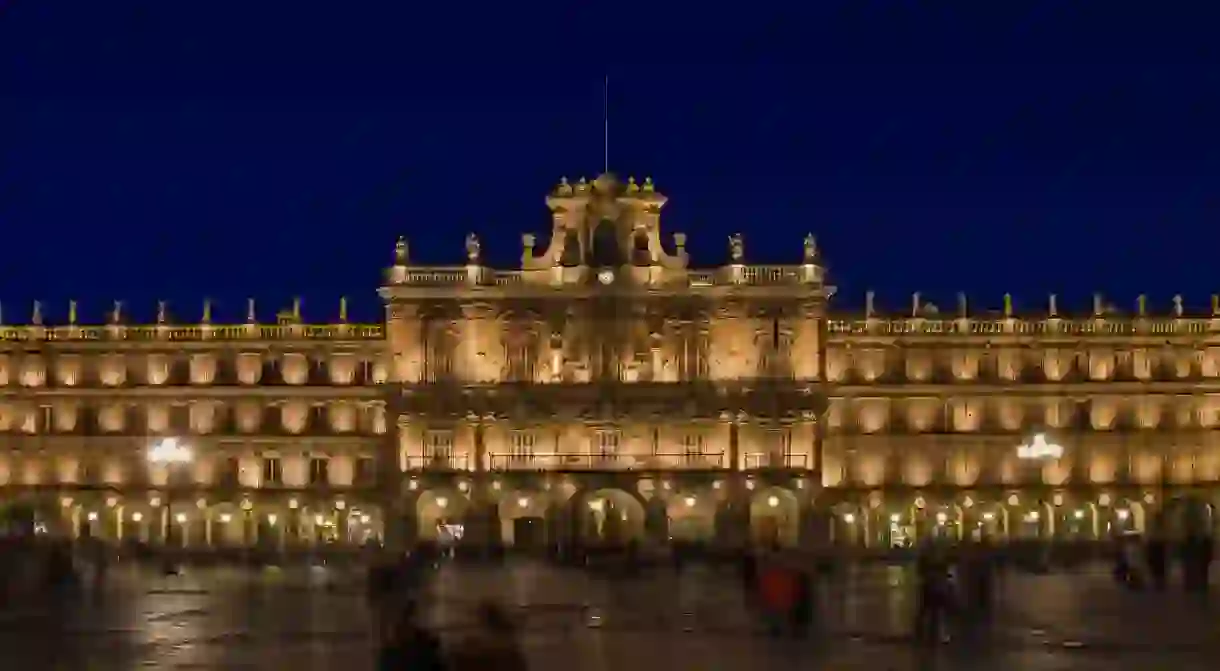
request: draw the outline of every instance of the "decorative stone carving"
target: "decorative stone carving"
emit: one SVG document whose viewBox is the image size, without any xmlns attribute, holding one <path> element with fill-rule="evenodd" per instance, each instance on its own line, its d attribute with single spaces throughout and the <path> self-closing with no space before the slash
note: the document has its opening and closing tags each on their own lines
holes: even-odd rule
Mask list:
<svg viewBox="0 0 1220 671">
<path fill-rule="evenodd" d="M 731 262 L 735 264 L 740 264 L 744 262 L 744 239 L 741 233 L 736 233 L 729 237 L 729 253 Z"/>
</svg>

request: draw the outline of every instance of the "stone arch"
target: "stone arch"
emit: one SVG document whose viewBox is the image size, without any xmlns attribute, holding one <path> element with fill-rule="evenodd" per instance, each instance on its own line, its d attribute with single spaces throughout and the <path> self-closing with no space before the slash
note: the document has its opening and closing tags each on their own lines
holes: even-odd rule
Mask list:
<svg viewBox="0 0 1220 671">
<path fill-rule="evenodd" d="M 671 540 L 690 542 L 703 542 L 713 540 L 716 535 L 716 522 L 717 512 L 720 503 L 715 491 L 710 488 L 690 487 L 674 493 L 666 498 L 658 499 L 658 504 L 664 507 L 663 513 L 668 522 L 668 535 Z"/>
<path fill-rule="evenodd" d="M 446 541 L 451 540 L 443 529 L 447 525 L 463 525 L 470 508 L 470 501 L 464 493 L 452 487 L 439 487 L 420 492 L 415 502 L 415 510 L 418 527 L 416 531 L 419 538 L 429 541 Z"/>
<path fill-rule="evenodd" d="M 641 541 L 645 537 L 646 503 L 635 493 L 612 487 L 579 490 L 570 497 L 566 506 L 573 539 L 588 544 L 614 547 Z"/>
<path fill-rule="evenodd" d="M 496 506 L 499 536 L 504 544 L 516 547 L 540 550 L 551 543 L 551 501 L 545 492 L 526 487 L 502 491 Z"/>
<path fill-rule="evenodd" d="M 991 541 L 1001 540 L 1008 537 L 1011 529 L 1011 518 L 1009 508 L 1003 501 L 997 501 L 989 499 L 970 499 L 962 502 L 962 534 L 964 538 L 980 541 L 986 540 Z"/>
<path fill-rule="evenodd" d="M 568 229 L 562 232 L 562 249 L 559 260 L 560 265 L 567 267 L 574 267 L 582 265 L 582 251 L 579 233 L 573 229 Z"/>
<path fill-rule="evenodd" d="M 873 541 L 875 527 L 867 506 L 853 500 L 843 500 L 832 503 L 830 507 L 829 532 L 830 540 L 835 545 L 854 547 L 868 547 Z"/>
<path fill-rule="evenodd" d="M 222 501 L 211 505 L 209 512 L 212 519 L 212 543 L 218 547 L 238 547 L 250 544 L 253 532 L 251 521 L 238 502 Z"/>
<path fill-rule="evenodd" d="M 754 544 L 764 546 L 794 547 L 799 543 L 801 514 L 799 501 L 795 493 L 788 489 L 777 486 L 771 486 L 755 492 L 750 501 L 750 537 Z"/>
<path fill-rule="evenodd" d="M 1148 517 L 1143 502 L 1137 498 L 1121 497 L 1115 497 L 1106 505 L 1099 505 L 1098 510 L 1098 517 L 1099 537 L 1106 538 L 1134 534 L 1142 534 L 1147 531 Z"/>
<path fill-rule="evenodd" d="M 610 218 L 603 218 L 594 222 L 590 238 L 590 247 L 587 266 L 596 267 L 619 267 L 625 264 L 625 255 L 620 246 L 620 242 L 617 222 Z"/>
<path fill-rule="evenodd" d="M 642 229 L 636 229 L 631 236 L 631 263 L 636 266 L 649 266 L 652 262 L 652 257 L 649 236 L 646 230 Z"/>
<path fill-rule="evenodd" d="M 1055 512 L 1052 504 L 1044 499 L 1024 495 L 1014 492 L 1007 493 L 1003 503 L 1008 537 L 1014 541 L 1031 541 L 1049 538 L 1053 535 L 1055 527 Z"/>
<path fill-rule="evenodd" d="M 1216 525 L 1215 512 L 1215 505 L 1203 498 L 1192 495 L 1184 495 L 1172 499 L 1165 504 L 1165 524 L 1167 532 L 1181 538 L 1191 536 L 1209 536 L 1214 535 Z"/>
</svg>

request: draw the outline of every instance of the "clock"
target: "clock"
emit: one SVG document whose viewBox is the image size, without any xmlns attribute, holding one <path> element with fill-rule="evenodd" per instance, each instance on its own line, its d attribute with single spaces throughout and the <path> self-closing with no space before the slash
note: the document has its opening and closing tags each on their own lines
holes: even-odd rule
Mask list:
<svg viewBox="0 0 1220 671">
<path fill-rule="evenodd" d="M 614 278 L 614 274 L 612 270 L 606 269 L 599 272 L 597 276 L 598 279 L 602 284 L 607 285 L 613 282 Z"/>
</svg>

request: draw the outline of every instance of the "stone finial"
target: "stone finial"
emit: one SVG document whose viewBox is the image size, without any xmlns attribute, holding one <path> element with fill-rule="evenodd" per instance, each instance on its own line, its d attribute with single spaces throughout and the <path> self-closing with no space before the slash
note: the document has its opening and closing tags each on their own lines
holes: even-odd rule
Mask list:
<svg viewBox="0 0 1220 671">
<path fill-rule="evenodd" d="M 556 189 L 556 194 L 560 196 L 571 196 L 573 192 L 573 188 L 569 183 L 567 177 L 562 177 L 558 186 Z"/>
<path fill-rule="evenodd" d="M 1010 293 L 1005 293 L 1003 297 L 1003 313 L 1005 318 L 1011 318 L 1013 314 L 1013 301 Z"/>
<path fill-rule="evenodd" d="M 298 297 L 293 299 L 292 306 L 292 316 L 295 322 L 300 322 L 301 318 L 302 310 L 302 299 Z"/>
<path fill-rule="evenodd" d="M 34 301 L 32 309 L 31 323 L 36 326 L 42 326 L 43 324 L 42 306 L 40 301 Z"/>
<path fill-rule="evenodd" d="M 533 250 L 536 245 L 536 238 L 535 234 L 531 233 L 523 233 L 522 236 L 522 241 L 523 247 L 527 250 Z"/>
<path fill-rule="evenodd" d="M 687 235 L 683 232 L 673 232 L 673 241 L 677 255 L 684 253 L 687 242 Z"/>
<path fill-rule="evenodd" d="M 69 309 L 68 320 L 70 325 L 76 325 L 77 321 L 77 301 L 73 300 L 69 300 Z"/>
<path fill-rule="evenodd" d="M 1094 293 L 1093 298 L 1093 315 L 1096 317 L 1102 317 L 1105 313 L 1104 299 L 1102 293 Z"/>
<path fill-rule="evenodd" d="M 204 299 L 201 322 L 204 324 L 210 324 L 212 320 L 212 303 L 210 299 Z"/>
<path fill-rule="evenodd" d="M 912 317 L 916 317 L 920 316 L 921 310 L 921 296 L 920 292 L 914 292 L 912 295 Z"/>
<path fill-rule="evenodd" d="M 744 241 L 742 233 L 736 233 L 729 237 L 729 250 L 731 263 L 740 264 L 744 261 Z"/>
<path fill-rule="evenodd" d="M 478 237 L 475 233 L 471 232 L 466 236 L 465 245 L 467 259 L 468 265 L 480 265 L 481 255 L 481 244 Z"/>
<path fill-rule="evenodd" d="M 1213 316 L 1220 316 L 1220 295 L 1214 294 L 1211 297 L 1211 312 Z"/>
<path fill-rule="evenodd" d="M 1049 316 L 1053 318 L 1058 318 L 1057 301 L 1057 295 L 1053 293 L 1049 295 L 1049 303 L 1048 308 Z"/>
<path fill-rule="evenodd" d="M 256 306 L 254 297 L 247 300 L 247 314 L 246 319 L 248 323 L 256 323 Z"/>
<path fill-rule="evenodd" d="M 120 300 L 114 300 L 110 316 L 110 320 L 112 324 L 121 324 L 123 317 L 123 302 Z"/>
<path fill-rule="evenodd" d="M 1142 294 L 1137 297 L 1137 313 L 1139 317 L 1147 317 L 1147 296 Z"/>
<path fill-rule="evenodd" d="M 636 182 L 633 176 L 629 176 L 626 189 L 627 193 L 632 194 L 636 193 L 640 191 L 640 187 Z"/>
<path fill-rule="evenodd" d="M 395 245 L 395 255 L 394 257 L 396 266 L 406 266 L 409 260 L 409 247 L 408 242 L 405 236 L 399 236 Z"/>
<path fill-rule="evenodd" d="M 348 302 L 346 297 L 340 297 L 339 306 L 339 323 L 345 323 L 348 321 Z"/>
<path fill-rule="evenodd" d="M 867 290 L 865 298 L 865 314 L 866 318 L 872 318 L 875 314 L 875 292 L 872 290 Z"/>
<path fill-rule="evenodd" d="M 1176 317 L 1180 318 L 1183 314 L 1183 297 L 1179 294 L 1172 297 L 1173 307 L 1173 312 Z"/>
<path fill-rule="evenodd" d="M 643 188 L 644 193 L 655 193 L 655 186 L 653 180 L 649 177 L 645 177 Z"/>
<path fill-rule="evenodd" d="M 803 246 L 803 258 L 805 264 L 811 264 L 815 263 L 818 255 L 818 250 L 816 240 L 812 233 L 807 233 L 804 239 Z"/>
<path fill-rule="evenodd" d="M 167 310 L 167 302 L 163 300 L 157 302 L 157 313 L 156 320 L 157 324 L 166 324 L 168 319 Z"/>
<path fill-rule="evenodd" d="M 969 314 L 968 307 L 968 300 L 966 294 L 960 291 L 957 295 L 957 300 L 959 317 L 963 318 L 967 318 Z"/>
</svg>

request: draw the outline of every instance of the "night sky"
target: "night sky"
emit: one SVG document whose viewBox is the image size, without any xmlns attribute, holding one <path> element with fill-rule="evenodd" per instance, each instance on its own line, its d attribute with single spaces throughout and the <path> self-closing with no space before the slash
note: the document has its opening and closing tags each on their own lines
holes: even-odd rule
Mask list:
<svg viewBox="0 0 1220 671">
<path fill-rule="evenodd" d="M 243 320 L 246 296 L 256 296 L 265 321 L 300 295 L 310 321 L 333 319 L 340 294 L 351 297 L 357 317 L 378 319 L 377 284 L 399 234 L 408 235 L 415 259 L 438 264 L 462 263 L 464 235 L 476 231 L 490 260 L 508 268 L 519 261 L 521 232 L 550 232 L 543 196 L 562 177 L 596 176 L 603 164 L 603 77 L 609 76 L 610 168 L 620 175 L 651 176 L 671 201 L 661 217 L 666 235 L 683 230 L 700 266 L 724 262 L 727 236 L 741 230 L 751 262 L 797 262 L 805 232 L 816 234 L 844 307 L 859 307 L 870 288 L 884 307 L 905 312 L 915 290 L 950 311 L 962 290 L 976 309 L 999 308 L 1004 291 L 1013 293 L 1019 310 L 1041 310 L 1052 291 L 1064 305 L 1087 309 L 1095 290 L 1127 310 L 1141 292 L 1166 312 L 1176 292 L 1201 309 L 1220 287 L 1213 265 L 1220 238 L 1220 63 L 1211 44 L 1217 16 L 1153 13 L 1147 3 L 975 2 L 962 11 L 931 3 L 824 2 L 807 9 L 744 14 L 765 5 L 676 5 L 669 11 L 647 4 L 456 3 L 448 14 L 408 2 L 373 11 L 368 3 L 0 2 L 0 296 L 6 323 L 27 319 L 32 299 L 42 299 L 49 318 L 62 322 L 73 297 L 94 322 L 119 298 L 146 320 L 164 298 L 177 321 L 194 322 L 205 296 L 216 300 L 217 319 Z"/>
</svg>

